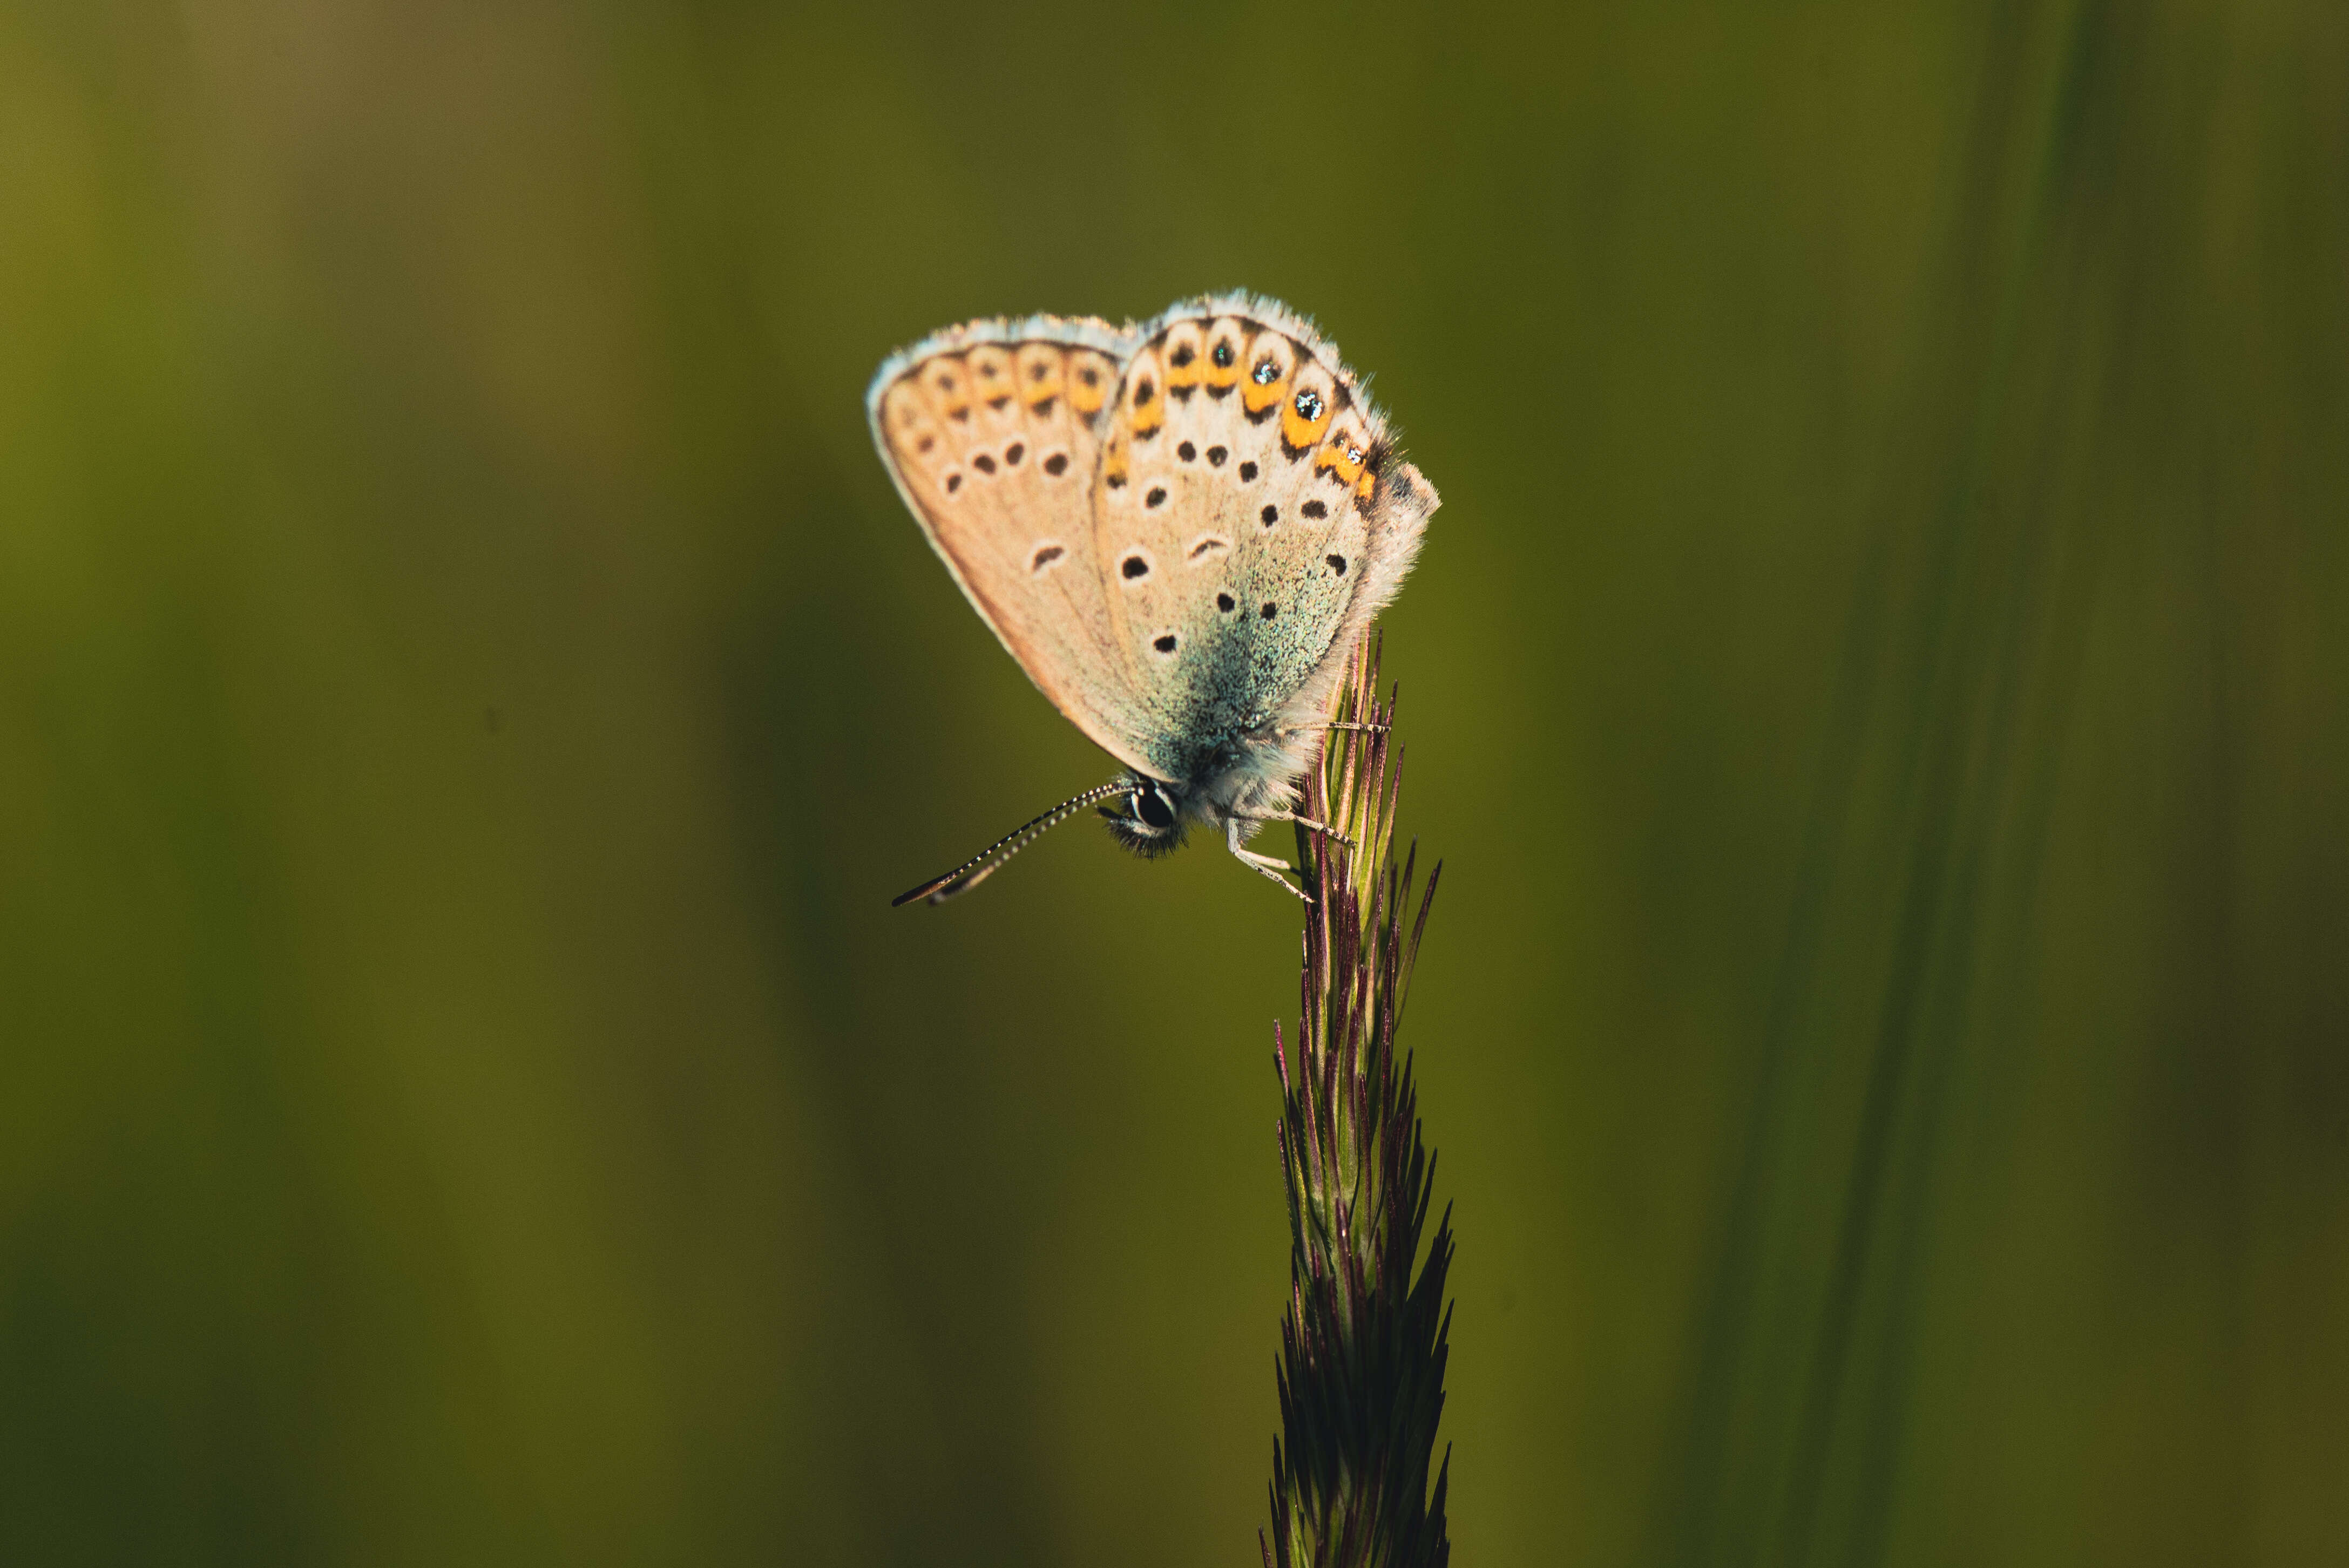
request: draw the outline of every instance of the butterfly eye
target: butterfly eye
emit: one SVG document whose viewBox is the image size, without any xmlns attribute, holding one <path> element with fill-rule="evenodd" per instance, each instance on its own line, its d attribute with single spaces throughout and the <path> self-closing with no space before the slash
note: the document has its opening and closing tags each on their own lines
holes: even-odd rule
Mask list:
<svg viewBox="0 0 2349 1568">
<path fill-rule="evenodd" d="M 1152 780 L 1144 779 L 1131 797 L 1134 812 L 1141 821 L 1151 829 L 1162 831 L 1174 826 L 1174 815 L 1171 807 Z"/>
</svg>

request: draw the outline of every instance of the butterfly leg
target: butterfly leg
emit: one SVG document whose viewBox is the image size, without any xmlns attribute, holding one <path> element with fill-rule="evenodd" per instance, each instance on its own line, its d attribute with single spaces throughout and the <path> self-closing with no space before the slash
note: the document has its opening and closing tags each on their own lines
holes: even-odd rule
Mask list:
<svg viewBox="0 0 2349 1568">
<path fill-rule="evenodd" d="M 1227 845 L 1232 854 L 1242 862 L 1309 904 L 1310 897 L 1286 879 L 1291 874 L 1298 874 L 1295 868 L 1276 858 L 1256 853 L 1246 849 L 1241 842 L 1242 820 L 1236 817 L 1227 820 Z"/>
<path fill-rule="evenodd" d="M 1303 734 L 1329 730 L 1345 731 L 1381 735 L 1391 733 L 1392 726 L 1384 724 L 1375 724 L 1349 721 L 1325 721 L 1312 724 L 1283 727 L 1278 733 L 1285 735 Z"/>
<path fill-rule="evenodd" d="M 1334 840 L 1350 848 L 1356 848 L 1355 841 L 1321 821 L 1285 810 L 1269 812 L 1253 820 L 1262 821 L 1284 821 L 1295 824 Z"/>
</svg>

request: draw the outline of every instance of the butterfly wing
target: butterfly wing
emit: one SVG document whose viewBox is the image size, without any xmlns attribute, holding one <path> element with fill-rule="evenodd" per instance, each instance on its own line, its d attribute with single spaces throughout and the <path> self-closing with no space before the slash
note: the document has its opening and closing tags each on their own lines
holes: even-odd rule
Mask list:
<svg viewBox="0 0 2349 1568">
<path fill-rule="evenodd" d="M 1042 693 L 1095 742 L 1130 766 L 1142 766 L 1146 719 L 1104 599 L 1090 492 L 1101 452 L 1100 428 L 1133 343 L 1130 334 L 1096 320 L 1041 316 L 972 323 L 936 335 L 884 363 L 868 395 L 868 410 L 879 450 L 905 500 L 972 604 Z"/>
<path fill-rule="evenodd" d="M 1109 639 L 1144 714 L 1148 769 L 1162 778 L 1193 779 L 1224 765 L 1241 737 L 1312 721 L 1354 638 L 1400 587 L 1438 500 L 1433 487 L 1395 454 L 1388 427 L 1330 346 L 1306 323 L 1274 302 L 1237 294 L 1181 304 L 1140 330 L 1105 425 L 1092 504 Z"/>
</svg>

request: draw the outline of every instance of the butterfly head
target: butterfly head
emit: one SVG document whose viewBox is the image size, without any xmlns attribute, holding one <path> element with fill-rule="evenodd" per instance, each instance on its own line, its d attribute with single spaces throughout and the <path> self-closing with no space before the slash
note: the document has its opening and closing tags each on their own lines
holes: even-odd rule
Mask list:
<svg viewBox="0 0 2349 1568">
<path fill-rule="evenodd" d="M 1174 851 L 1182 843 L 1185 830 L 1179 787 L 1130 771 L 1122 781 L 1122 791 L 1096 806 L 1118 843 L 1143 858 L 1154 858 Z"/>
</svg>

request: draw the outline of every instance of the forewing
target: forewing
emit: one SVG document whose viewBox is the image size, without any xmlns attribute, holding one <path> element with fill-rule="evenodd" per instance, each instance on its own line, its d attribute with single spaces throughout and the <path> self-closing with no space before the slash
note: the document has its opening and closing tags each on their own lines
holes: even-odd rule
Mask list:
<svg viewBox="0 0 2349 1568">
<path fill-rule="evenodd" d="M 1098 553 L 1089 491 L 1099 465 L 1102 430 L 1132 339 L 1100 321 L 1034 317 L 977 323 L 943 333 L 885 364 L 867 399 L 876 443 L 905 499 L 973 605 L 1039 688 L 1092 738 L 1130 766 L 1143 766 L 1144 703 L 1132 684 L 1132 665 L 1119 646 Z"/>
</svg>

